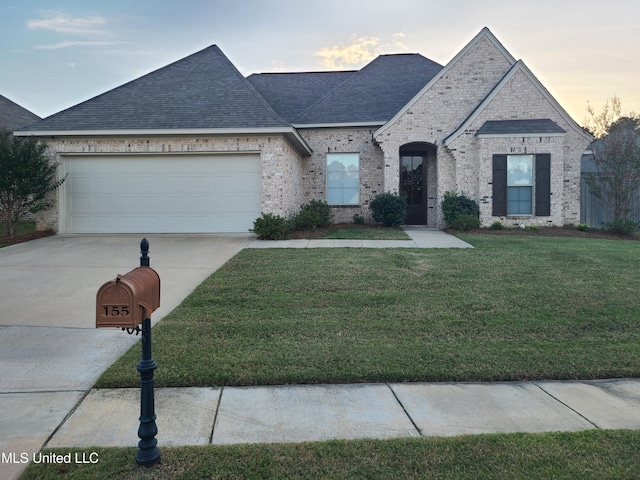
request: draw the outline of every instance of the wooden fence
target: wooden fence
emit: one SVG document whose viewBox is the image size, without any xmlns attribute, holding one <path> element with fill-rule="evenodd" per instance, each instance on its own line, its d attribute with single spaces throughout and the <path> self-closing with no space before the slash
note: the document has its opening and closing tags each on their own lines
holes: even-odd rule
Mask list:
<svg viewBox="0 0 640 480">
<path fill-rule="evenodd" d="M 603 224 L 612 221 L 610 209 L 605 205 L 603 205 L 602 201 L 592 194 L 587 184 L 586 176 L 590 174 L 583 174 L 581 178 L 580 222 L 588 225 L 593 228 L 602 228 Z M 630 219 L 640 223 L 640 190 L 637 190 L 635 196 L 631 218 Z"/>
</svg>

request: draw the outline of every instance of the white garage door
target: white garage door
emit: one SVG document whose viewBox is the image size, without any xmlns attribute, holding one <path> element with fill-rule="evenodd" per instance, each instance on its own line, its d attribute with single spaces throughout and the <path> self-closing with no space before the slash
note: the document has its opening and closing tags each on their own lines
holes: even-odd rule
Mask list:
<svg viewBox="0 0 640 480">
<path fill-rule="evenodd" d="M 64 184 L 66 208 L 62 220 L 66 233 L 216 233 L 247 232 L 261 212 L 261 171 L 259 154 L 211 155 L 157 155 L 67 156 L 63 162 L 68 176 Z"/>
</svg>

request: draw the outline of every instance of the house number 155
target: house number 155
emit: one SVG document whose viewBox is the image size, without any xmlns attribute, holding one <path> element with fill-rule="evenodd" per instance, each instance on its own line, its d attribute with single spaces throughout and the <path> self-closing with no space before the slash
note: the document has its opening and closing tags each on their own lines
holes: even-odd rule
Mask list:
<svg viewBox="0 0 640 480">
<path fill-rule="evenodd" d="M 103 306 L 105 316 L 129 316 L 129 308 L 128 304 L 123 306 Z"/>
</svg>

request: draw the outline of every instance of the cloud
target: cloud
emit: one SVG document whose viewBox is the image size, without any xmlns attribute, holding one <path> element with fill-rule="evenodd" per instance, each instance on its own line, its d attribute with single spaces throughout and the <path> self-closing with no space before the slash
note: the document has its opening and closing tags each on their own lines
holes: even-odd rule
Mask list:
<svg viewBox="0 0 640 480">
<path fill-rule="evenodd" d="M 39 45 L 35 46 L 36 49 L 45 50 L 54 50 L 72 47 L 83 46 L 106 46 L 119 44 L 123 42 L 91 41 L 63 41 L 55 44 L 45 45 Z"/>
<path fill-rule="evenodd" d="M 394 33 L 392 37 L 393 46 L 400 49 L 404 50 L 408 50 L 408 49 L 407 45 L 403 42 L 404 37 L 405 39 L 405 34 L 401 32 L 397 32 L 399 33 Z"/>
<path fill-rule="evenodd" d="M 379 47 L 379 39 L 376 37 L 363 37 L 359 38 L 354 38 L 350 44 L 337 46 L 325 47 L 314 54 L 321 58 L 320 63 L 325 67 L 331 70 L 343 69 L 355 66 L 360 66 L 368 62 L 378 55 Z"/>
<path fill-rule="evenodd" d="M 98 16 L 88 17 L 72 17 L 66 14 L 51 14 L 46 18 L 42 19 L 28 20 L 26 24 L 29 29 L 34 30 L 51 30 L 60 33 L 79 35 L 102 33 L 107 33 L 100 27 L 104 27 L 107 23 L 106 19 Z"/>
</svg>

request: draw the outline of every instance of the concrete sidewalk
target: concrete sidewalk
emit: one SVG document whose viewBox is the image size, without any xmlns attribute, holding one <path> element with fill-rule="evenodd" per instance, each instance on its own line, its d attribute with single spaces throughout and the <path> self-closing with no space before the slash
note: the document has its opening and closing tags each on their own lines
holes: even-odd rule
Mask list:
<svg viewBox="0 0 640 480">
<path fill-rule="evenodd" d="M 328 239 L 305 239 L 283 240 L 255 240 L 246 247 L 255 249 L 264 248 L 473 248 L 471 245 L 456 237 L 440 230 L 422 227 L 402 227 L 410 238 L 409 240 L 350 240 Z"/>
<path fill-rule="evenodd" d="M 446 436 L 503 432 L 577 431 L 591 429 L 640 429 L 640 379 L 614 379 L 594 381 L 553 381 L 474 383 L 422 383 L 193 388 L 172 388 L 156 389 L 155 399 L 159 446 L 320 441 L 332 439 L 344 439 Z M 137 440 L 140 389 L 93 389 L 47 443 L 49 447 L 136 446 Z"/>
</svg>

